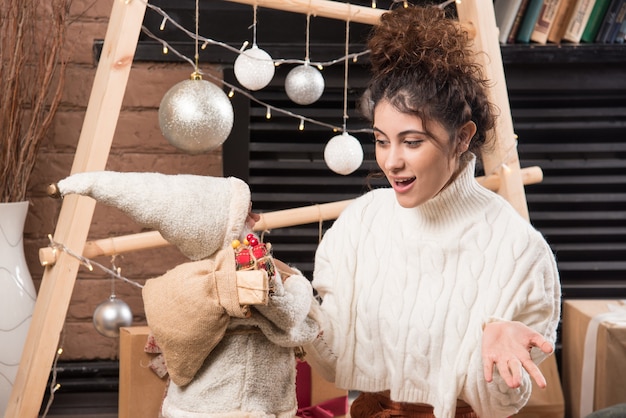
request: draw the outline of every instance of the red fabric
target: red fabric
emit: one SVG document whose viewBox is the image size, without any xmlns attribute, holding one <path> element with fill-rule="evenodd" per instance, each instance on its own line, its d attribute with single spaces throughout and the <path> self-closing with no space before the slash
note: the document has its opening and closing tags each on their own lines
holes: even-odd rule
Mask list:
<svg viewBox="0 0 626 418">
<path fill-rule="evenodd" d="M 306 418 L 332 418 L 338 416 L 347 414 L 347 396 L 342 396 L 322 402 L 316 405 L 300 408 L 298 410 L 296 416 Z"/>
<path fill-rule="evenodd" d="M 297 404 L 301 407 L 307 407 L 311 406 L 312 399 L 311 396 L 312 389 L 311 384 L 311 369 L 308 363 L 304 362 L 306 361 L 297 360 L 296 369 L 296 388 Z"/>
<path fill-rule="evenodd" d="M 328 400 L 315 405 L 311 405 L 311 394 L 312 390 L 311 381 L 311 369 L 308 363 L 298 360 L 296 366 L 297 370 L 296 379 L 296 395 L 299 408 L 296 416 L 304 418 L 332 418 L 338 416 L 345 415 L 348 410 L 348 400 L 347 396 L 343 396 Z"/>
</svg>

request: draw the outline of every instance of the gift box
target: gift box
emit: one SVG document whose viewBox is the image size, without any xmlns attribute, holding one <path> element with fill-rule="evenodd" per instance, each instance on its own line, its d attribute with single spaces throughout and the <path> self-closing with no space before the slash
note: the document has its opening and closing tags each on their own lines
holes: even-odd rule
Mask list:
<svg viewBox="0 0 626 418">
<path fill-rule="evenodd" d="M 119 355 L 120 369 L 118 418 L 158 418 L 160 408 L 165 392 L 167 384 L 167 377 L 161 378 L 148 366 L 157 355 L 145 352 L 146 345 L 150 331 L 149 326 L 136 326 L 120 328 L 120 350 Z M 299 416 L 308 418 L 335 417 L 341 417 L 346 415 L 348 406 L 348 391 L 337 389 L 333 383 L 328 382 L 310 368 L 307 363 L 298 361 L 296 388 L 299 405 Z"/>
<path fill-rule="evenodd" d="M 563 306 L 562 331 L 562 367 L 567 417 L 583 418 L 593 411 L 626 402 L 626 339 L 626 300 L 565 300 Z"/>
</svg>

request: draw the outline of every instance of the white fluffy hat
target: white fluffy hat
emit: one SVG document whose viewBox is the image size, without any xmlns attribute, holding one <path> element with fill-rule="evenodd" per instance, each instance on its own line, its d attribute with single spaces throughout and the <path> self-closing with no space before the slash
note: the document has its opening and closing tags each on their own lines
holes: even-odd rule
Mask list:
<svg viewBox="0 0 626 418">
<path fill-rule="evenodd" d="M 240 179 L 232 177 L 226 178 L 181 174 L 177 175 L 167 175 L 159 173 L 147 173 L 100 171 L 74 174 L 58 182 L 57 186 L 61 195 L 74 194 L 89 196 L 100 202 L 120 209 L 141 225 L 158 230 L 165 239 L 177 247 L 181 252 L 192 260 L 199 260 L 210 256 L 239 237 L 244 230 L 246 218 L 250 207 L 250 191 L 248 185 Z"/>
</svg>

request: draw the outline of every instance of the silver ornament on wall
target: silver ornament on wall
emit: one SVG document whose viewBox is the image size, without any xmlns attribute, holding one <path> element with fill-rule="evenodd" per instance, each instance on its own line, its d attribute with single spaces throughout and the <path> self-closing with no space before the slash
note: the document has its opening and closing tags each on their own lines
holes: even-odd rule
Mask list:
<svg viewBox="0 0 626 418">
<path fill-rule="evenodd" d="M 285 80 L 285 91 L 289 98 L 294 102 L 301 105 L 308 105 L 313 103 L 319 99 L 323 93 L 325 85 L 324 79 L 320 71 L 307 63 L 293 68 L 288 74 Z"/>
<path fill-rule="evenodd" d="M 214 84 L 203 79 L 195 72 L 191 79 L 180 82 L 173 86 L 165 95 L 161 101 L 158 114 L 160 130 L 171 145 L 188 153 L 195 154 L 210 151 L 222 145 L 232 130 L 234 119 L 234 113 L 231 101 L 223 90 Z"/>
<path fill-rule="evenodd" d="M 127 327 L 132 325 L 132 313 L 129 306 L 123 301 L 116 298 L 115 295 L 111 295 L 109 299 L 99 304 L 96 308 L 93 315 L 93 324 L 95 328 L 101 335 L 114 338 L 119 336 L 119 329 L 122 327 Z"/>
<path fill-rule="evenodd" d="M 348 175 L 356 170 L 361 166 L 363 159 L 363 149 L 358 139 L 344 131 L 342 134 L 335 136 L 329 140 L 324 149 L 324 159 L 328 167 L 337 174 Z"/>
<path fill-rule="evenodd" d="M 234 63 L 234 73 L 236 78 L 241 85 L 246 88 L 254 91 L 262 89 L 269 84 L 273 77 L 275 72 L 275 66 L 272 57 L 265 51 L 255 45 L 250 48 L 240 53 Z"/>
</svg>

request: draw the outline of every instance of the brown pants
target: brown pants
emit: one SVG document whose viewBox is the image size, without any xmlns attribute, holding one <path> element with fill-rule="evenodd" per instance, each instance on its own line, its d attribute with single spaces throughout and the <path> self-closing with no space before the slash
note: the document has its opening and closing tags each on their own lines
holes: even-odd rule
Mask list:
<svg viewBox="0 0 626 418">
<path fill-rule="evenodd" d="M 385 393 L 361 393 L 352 403 L 350 410 L 350 418 L 389 418 L 396 417 L 419 418 L 435 418 L 432 406 L 407 403 L 397 402 L 392 401 Z M 456 418 L 478 418 L 470 406 L 458 406 L 456 412 Z"/>
</svg>

